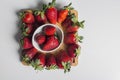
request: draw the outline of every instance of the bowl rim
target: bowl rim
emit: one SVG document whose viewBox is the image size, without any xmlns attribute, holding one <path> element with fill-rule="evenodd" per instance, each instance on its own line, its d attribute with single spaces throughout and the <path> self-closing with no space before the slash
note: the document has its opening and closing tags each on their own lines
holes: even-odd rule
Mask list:
<svg viewBox="0 0 120 80">
<path fill-rule="evenodd" d="M 58 48 L 59 50 L 59 48 L 62 44 L 64 39 L 64 35 L 63 31 L 58 25 L 54 24 L 46 23 L 48 24 L 44 24 L 38 27 L 34 32 L 32 36 L 32 43 L 33 47 L 34 47 L 39 51 L 45 53 L 50 53 L 56 51 Z M 62 35 L 61 34 L 62 38 L 61 41 L 58 47 L 54 49 L 49 51 L 45 51 L 40 48 L 41 47 L 36 46 L 36 43 L 38 45 L 36 41 L 35 40 L 35 35 L 40 32 L 40 29 L 42 29 L 46 26 L 48 25 L 53 26 L 54 27 L 59 29 L 57 30 L 61 30 L 60 31 Z"/>
</svg>

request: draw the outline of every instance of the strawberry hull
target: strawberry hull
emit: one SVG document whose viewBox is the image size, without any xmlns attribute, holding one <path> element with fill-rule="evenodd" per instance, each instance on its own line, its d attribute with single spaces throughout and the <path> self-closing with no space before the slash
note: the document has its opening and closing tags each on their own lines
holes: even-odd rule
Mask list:
<svg viewBox="0 0 120 80">
<path fill-rule="evenodd" d="M 43 70 L 46 62 L 45 58 L 46 60 L 46 58 L 45 54 L 41 53 L 38 53 L 37 57 L 33 60 L 32 60 L 31 64 L 35 70 Z"/>
</svg>

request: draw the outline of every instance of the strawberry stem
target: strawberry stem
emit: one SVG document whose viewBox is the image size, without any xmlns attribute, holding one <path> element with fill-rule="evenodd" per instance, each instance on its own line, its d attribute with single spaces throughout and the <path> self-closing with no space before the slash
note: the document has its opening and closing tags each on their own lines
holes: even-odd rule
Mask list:
<svg viewBox="0 0 120 80">
<path fill-rule="evenodd" d="M 75 9 L 72 7 L 69 7 L 73 4 L 71 3 L 70 3 L 66 6 L 64 6 L 64 9 L 71 10 Z"/>
<path fill-rule="evenodd" d="M 47 9 L 47 5 L 45 4 L 43 4 L 42 11 L 45 11 Z"/>
<path fill-rule="evenodd" d="M 52 0 L 52 2 L 48 4 L 48 7 L 54 7 L 56 3 L 55 4 L 56 0 Z"/>
</svg>

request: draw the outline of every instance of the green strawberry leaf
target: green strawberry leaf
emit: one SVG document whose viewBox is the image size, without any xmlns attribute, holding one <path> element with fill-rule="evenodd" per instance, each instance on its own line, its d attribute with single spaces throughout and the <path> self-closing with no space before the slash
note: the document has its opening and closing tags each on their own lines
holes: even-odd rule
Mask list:
<svg viewBox="0 0 120 80">
<path fill-rule="evenodd" d="M 69 6 L 73 5 L 71 4 L 73 3 L 69 3 L 66 7 L 65 5 L 63 9 L 72 10 L 75 8 Z"/>
<path fill-rule="evenodd" d="M 56 0 L 52 0 L 52 1 L 53 2 L 49 3 L 49 7 L 54 7 L 56 4 Z"/>
<path fill-rule="evenodd" d="M 40 66 L 36 66 L 35 70 L 40 70 L 40 71 L 44 69 L 44 67 L 43 67 L 39 65 Z"/>
<path fill-rule="evenodd" d="M 34 15 L 40 15 L 41 11 L 39 10 L 34 10 Z"/>
<path fill-rule="evenodd" d="M 62 64 L 64 68 L 64 73 L 69 72 L 71 67 L 71 65 L 70 61 L 66 62 L 62 62 Z"/>
<path fill-rule="evenodd" d="M 80 54 L 80 47 L 76 49 L 75 52 L 76 56 L 78 57 Z"/>
<path fill-rule="evenodd" d="M 26 55 L 24 56 L 22 56 L 22 61 L 23 61 L 28 64 L 30 64 L 30 58 Z"/>
<path fill-rule="evenodd" d="M 23 12 L 19 12 L 19 18 L 22 19 L 23 18 L 25 13 Z"/>
<path fill-rule="evenodd" d="M 84 37 L 83 36 L 79 36 L 77 32 L 75 33 L 76 41 L 82 43 L 82 41 Z"/>
<path fill-rule="evenodd" d="M 34 60 L 36 61 L 32 60 L 31 64 L 34 69 L 37 70 L 43 70 L 44 69 L 43 66 L 40 65 L 40 60 L 38 59 Z"/>
<path fill-rule="evenodd" d="M 82 28 L 84 28 L 84 22 L 86 21 L 82 20 L 84 21 L 78 22 L 75 24 Z"/>
<path fill-rule="evenodd" d="M 25 32 L 22 33 L 23 37 L 27 36 L 29 35 Z"/>
<path fill-rule="evenodd" d="M 48 67 L 45 68 L 48 70 L 53 70 L 58 69 L 58 66 L 56 65 L 52 65 Z"/>
</svg>

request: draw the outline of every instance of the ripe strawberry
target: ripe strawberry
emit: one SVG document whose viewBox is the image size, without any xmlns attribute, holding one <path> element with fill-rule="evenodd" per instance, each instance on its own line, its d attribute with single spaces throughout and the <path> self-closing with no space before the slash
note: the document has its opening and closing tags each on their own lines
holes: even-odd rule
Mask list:
<svg viewBox="0 0 120 80">
<path fill-rule="evenodd" d="M 41 25 L 46 23 L 47 21 L 47 17 L 46 19 L 45 13 L 46 5 L 43 5 L 43 9 L 41 11 L 39 10 L 35 10 L 34 12 L 36 21 L 40 24 L 41 24 Z"/>
<path fill-rule="evenodd" d="M 78 36 L 77 32 L 76 34 L 74 33 L 69 33 L 67 34 L 66 35 L 64 41 L 66 44 L 74 44 L 79 41 L 79 42 L 83 42 L 81 40 L 84 38 L 82 36 Z"/>
<path fill-rule="evenodd" d="M 32 24 L 25 24 L 23 23 L 21 28 L 23 36 L 26 36 L 30 35 L 33 29 L 33 28 Z"/>
<path fill-rule="evenodd" d="M 71 58 L 73 58 L 77 56 L 79 56 L 80 52 L 80 48 L 78 44 L 72 44 L 68 46 L 68 53 Z"/>
<path fill-rule="evenodd" d="M 44 43 L 46 39 L 45 35 L 44 35 L 40 33 L 36 34 L 35 38 L 36 42 L 40 45 Z"/>
<path fill-rule="evenodd" d="M 77 32 L 80 27 L 83 28 L 84 27 L 83 23 L 85 22 L 83 21 L 79 22 L 75 23 L 77 24 L 69 25 L 66 29 L 66 31 L 67 33 L 72 32 Z"/>
<path fill-rule="evenodd" d="M 44 44 L 42 49 L 46 51 L 52 50 L 59 46 L 59 42 L 57 38 L 54 36 L 50 36 L 49 38 L 48 36 L 46 43 Z"/>
<path fill-rule="evenodd" d="M 48 56 L 46 60 L 46 69 L 48 70 L 53 69 L 57 69 L 58 68 L 57 65 L 56 60 L 53 54 L 52 54 L 48 55 Z"/>
<path fill-rule="evenodd" d="M 58 22 L 61 23 L 65 20 L 68 14 L 69 10 L 73 9 L 74 8 L 70 7 L 72 3 L 71 2 L 68 6 L 64 6 L 64 9 L 60 10 L 58 13 Z"/>
<path fill-rule="evenodd" d="M 32 60 L 31 64 L 34 68 L 36 70 L 43 70 L 46 62 L 45 59 L 45 54 L 41 53 L 37 53 L 40 54 L 36 56 L 38 57 L 34 60 Z"/>
<path fill-rule="evenodd" d="M 64 69 L 64 71 L 65 73 L 70 71 L 71 65 L 72 60 L 71 59 L 66 52 L 67 51 L 61 50 L 60 53 L 57 54 L 56 57 L 58 67 Z"/>
<path fill-rule="evenodd" d="M 48 8 L 47 7 L 45 14 L 46 12 L 46 16 L 50 23 L 55 24 L 56 24 L 57 20 L 57 9 L 53 6 L 55 6 L 55 1 L 57 0 L 53 0 L 51 1 L 53 2 L 49 3 Z"/>
<path fill-rule="evenodd" d="M 66 29 L 66 31 L 67 33 L 72 32 L 77 32 L 77 31 L 79 27 L 80 26 L 68 26 Z"/>
<path fill-rule="evenodd" d="M 21 11 L 20 16 L 22 19 L 23 23 L 28 23 L 29 24 L 30 23 L 34 23 L 35 19 L 34 20 L 34 15 L 30 12 L 22 12 Z"/>
<path fill-rule="evenodd" d="M 62 25 L 65 29 L 66 28 L 70 25 L 72 25 L 72 22 L 70 16 L 66 16 L 68 17 L 63 21 Z"/>
<path fill-rule="evenodd" d="M 56 28 L 52 26 L 46 26 L 44 29 L 44 33 L 48 36 L 54 35 L 56 31 Z"/>
<path fill-rule="evenodd" d="M 30 62 L 36 54 L 37 52 L 38 51 L 34 48 L 29 48 L 31 49 L 25 50 L 23 51 L 24 55 L 22 57 L 22 61 L 26 62 L 28 65 Z"/>
<path fill-rule="evenodd" d="M 23 49 L 28 49 L 32 47 L 33 47 L 31 42 L 29 38 L 25 37 L 24 38 L 20 40 L 21 45 Z"/>
</svg>

